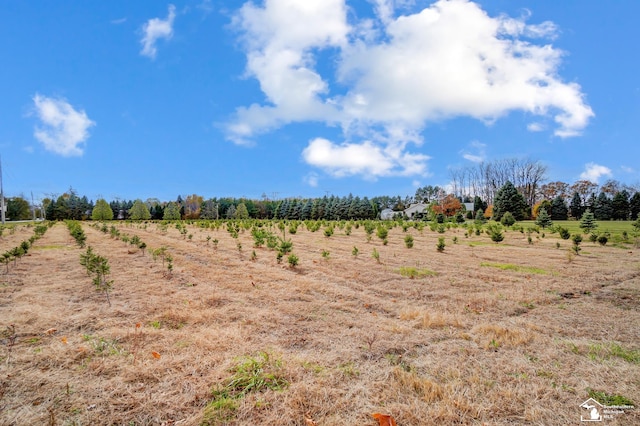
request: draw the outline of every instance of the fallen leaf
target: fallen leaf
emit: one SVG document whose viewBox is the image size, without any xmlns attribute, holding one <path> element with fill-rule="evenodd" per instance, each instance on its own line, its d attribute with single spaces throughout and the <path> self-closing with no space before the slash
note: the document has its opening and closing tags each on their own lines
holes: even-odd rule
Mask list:
<svg viewBox="0 0 640 426">
<path fill-rule="evenodd" d="M 67 344 L 68 342 L 67 343 L 67 339 L 66 337 L 62 337 L 61 340 L 63 344 Z"/>
<path fill-rule="evenodd" d="M 55 328 L 51 328 L 47 330 L 46 329 L 46 334 L 51 335 L 57 332 L 57 329 Z"/>
<path fill-rule="evenodd" d="M 305 414 L 304 418 L 305 420 L 305 424 L 308 426 L 318 426 L 318 424 L 311 418 L 309 414 Z"/>
<path fill-rule="evenodd" d="M 375 413 L 371 416 L 375 419 L 379 421 L 379 426 L 397 426 L 397 425 L 394 419 L 389 415 L 379 413 Z"/>
<path fill-rule="evenodd" d="M 156 352 L 157 351 L 152 351 L 151 353 L 154 358 L 158 359 L 162 358 L 161 357 L 160 353 Z"/>
<path fill-rule="evenodd" d="M 135 326 L 137 329 L 141 327 L 141 323 L 137 322 L 139 323 L 136 323 L 136 326 Z"/>
</svg>

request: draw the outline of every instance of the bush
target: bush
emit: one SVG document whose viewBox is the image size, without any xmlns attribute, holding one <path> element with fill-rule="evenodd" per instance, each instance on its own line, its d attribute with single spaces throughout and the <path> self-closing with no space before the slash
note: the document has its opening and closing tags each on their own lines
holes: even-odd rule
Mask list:
<svg viewBox="0 0 640 426">
<path fill-rule="evenodd" d="M 445 215 L 442 213 L 438 213 L 435 218 L 437 223 L 441 224 L 445 222 Z"/>
<path fill-rule="evenodd" d="M 299 258 L 293 253 L 289 255 L 287 259 L 289 264 L 291 268 L 295 268 L 298 264 L 299 262 Z"/>
<path fill-rule="evenodd" d="M 606 235 L 602 235 L 597 238 L 597 242 L 601 245 L 604 246 L 606 245 L 608 241 L 608 237 Z"/>
<path fill-rule="evenodd" d="M 565 240 L 569 239 L 571 236 L 571 235 L 568 229 L 563 227 L 558 227 L 558 232 L 561 238 Z"/>
<path fill-rule="evenodd" d="M 592 233 L 589 237 L 590 242 L 591 242 L 595 243 L 598 239 L 598 235 L 594 233 Z"/>
<path fill-rule="evenodd" d="M 445 238 L 443 237 L 439 237 L 438 240 L 438 242 L 436 246 L 438 252 L 443 252 L 445 248 Z"/>
<path fill-rule="evenodd" d="M 501 224 L 505 226 L 510 226 L 514 225 L 516 221 L 511 212 L 505 212 L 500 221 Z"/>
<path fill-rule="evenodd" d="M 407 248 L 412 248 L 414 244 L 414 240 L 412 236 L 413 235 L 407 234 L 404 239 L 405 244 Z"/>
</svg>

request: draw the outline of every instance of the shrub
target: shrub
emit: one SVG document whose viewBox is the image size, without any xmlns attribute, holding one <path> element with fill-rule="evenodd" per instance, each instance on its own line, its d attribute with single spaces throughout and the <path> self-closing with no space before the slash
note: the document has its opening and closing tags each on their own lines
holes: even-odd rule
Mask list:
<svg viewBox="0 0 640 426">
<path fill-rule="evenodd" d="M 379 264 L 380 262 L 380 257 L 379 252 L 375 249 L 377 248 L 373 248 L 372 256 Z"/>
<path fill-rule="evenodd" d="M 289 255 L 287 259 L 290 267 L 293 268 L 294 268 L 298 265 L 299 261 L 299 258 L 293 253 Z"/>
<path fill-rule="evenodd" d="M 598 235 L 594 233 L 591 233 L 589 237 L 589 241 L 595 243 L 598 239 Z"/>
<path fill-rule="evenodd" d="M 445 248 L 445 238 L 443 237 L 439 237 L 438 240 L 438 242 L 436 246 L 438 252 L 443 252 Z"/>
<path fill-rule="evenodd" d="M 321 253 L 322 257 L 326 260 L 328 260 L 330 256 L 330 252 L 327 250 L 323 249 Z"/>
<path fill-rule="evenodd" d="M 505 226 L 510 226 L 514 225 L 516 221 L 511 212 L 506 211 L 508 212 L 505 212 L 500 221 L 501 224 Z"/>
<path fill-rule="evenodd" d="M 359 250 L 355 245 L 352 250 L 352 255 L 355 257 L 357 257 L 359 253 Z"/>
<path fill-rule="evenodd" d="M 558 232 L 561 238 L 565 240 L 569 239 L 571 236 L 571 235 L 568 229 L 563 227 L 558 227 Z"/>
<path fill-rule="evenodd" d="M 597 240 L 600 245 L 605 246 L 607 244 L 608 240 L 607 236 L 606 235 L 602 235 L 598 237 Z"/>
<path fill-rule="evenodd" d="M 388 229 L 384 226 L 378 226 L 376 233 L 376 234 L 381 240 L 385 240 L 387 238 L 388 234 Z"/>
</svg>

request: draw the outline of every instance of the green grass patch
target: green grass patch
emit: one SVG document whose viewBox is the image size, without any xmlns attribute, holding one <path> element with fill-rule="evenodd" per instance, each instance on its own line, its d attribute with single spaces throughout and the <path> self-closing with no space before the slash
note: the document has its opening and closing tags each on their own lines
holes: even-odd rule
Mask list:
<svg viewBox="0 0 640 426">
<path fill-rule="evenodd" d="M 407 277 L 412 279 L 417 278 L 423 278 L 429 276 L 436 276 L 437 274 L 436 272 L 425 268 L 407 267 L 400 267 L 398 271 L 402 276 Z"/>
<path fill-rule="evenodd" d="M 640 364 L 640 350 L 635 350 L 627 349 L 614 342 L 606 344 L 598 343 L 590 345 L 587 354 L 589 358 L 595 361 L 602 360 L 606 360 L 614 357 L 622 359 L 627 362 L 634 364 Z"/>
<path fill-rule="evenodd" d="M 240 359 L 238 363 L 230 370 L 233 374 L 227 379 L 215 386 L 212 391 L 212 399 L 206 406 L 201 426 L 210 426 L 227 424 L 233 420 L 241 399 L 247 394 L 260 392 L 269 389 L 278 391 L 284 389 L 288 386 L 288 382 L 284 376 L 282 362 L 278 359 L 272 357 L 268 352 L 260 352 L 255 357 L 247 356 Z"/>
<path fill-rule="evenodd" d="M 497 268 L 503 270 L 509 270 L 522 273 L 540 274 L 544 275 L 550 273 L 542 268 L 531 267 L 512 264 L 505 263 L 501 263 L 481 262 L 480 266 Z"/>
<path fill-rule="evenodd" d="M 596 221 L 598 227 L 593 231 L 598 234 L 606 232 L 610 232 L 612 234 L 621 234 L 626 231 L 631 236 L 634 230 L 632 225 L 634 221 Z M 583 230 L 579 226 L 581 221 L 577 220 L 568 220 L 566 221 L 553 221 L 553 226 L 561 226 L 568 229 L 570 233 L 574 234 L 577 233 L 583 233 Z M 535 221 L 520 221 L 516 223 L 525 227 L 531 226 L 535 226 Z M 548 229 L 545 232 L 549 235 L 550 233 Z"/>
<path fill-rule="evenodd" d="M 609 394 L 603 391 L 598 391 L 588 388 L 587 389 L 588 395 L 600 403 L 605 406 L 635 406 L 634 402 L 627 398 L 621 395 Z"/>
</svg>

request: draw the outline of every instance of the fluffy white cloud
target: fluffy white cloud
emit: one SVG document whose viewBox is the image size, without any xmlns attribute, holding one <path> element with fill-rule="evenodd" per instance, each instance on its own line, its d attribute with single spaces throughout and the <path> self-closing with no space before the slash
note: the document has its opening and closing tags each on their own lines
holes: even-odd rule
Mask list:
<svg viewBox="0 0 640 426">
<path fill-rule="evenodd" d="M 560 137 L 577 136 L 594 114 L 585 101 L 579 84 L 562 82 L 558 74 L 562 53 L 548 43 L 557 33 L 556 25 L 548 21 L 534 26 L 526 22 L 529 16 L 514 18 L 503 15 L 491 17 L 476 3 L 466 0 L 440 0 L 416 13 L 396 16 L 395 6 L 406 6 L 408 1 L 372 0 L 377 19 L 348 20 L 347 0 L 265 0 L 263 7 L 247 2 L 235 17 L 234 24 L 242 31 L 247 58 L 247 75 L 257 79 L 267 102 L 239 108 L 227 128 L 229 138 L 237 143 L 244 143 L 255 135 L 292 122 L 313 121 L 341 125 L 346 139 L 368 141 L 331 146 L 333 153 L 357 147 L 367 154 L 364 160 L 350 160 L 341 165 L 337 162 L 322 166 L 322 162 L 309 163 L 331 171 L 333 175 L 374 174 L 382 176 L 397 168 L 398 153 L 393 157 L 382 155 L 386 150 L 405 150 L 408 143 L 422 144 L 421 131 L 431 122 L 462 116 L 471 117 L 490 123 L 516 110 L 556 122 L 555 134 Z M 339 55 L 339 60 L 319 68 L 316 63 L 320 51 L 329 49 Z M 327 152 L 329 148 L 315 139 L 306 150 Z M 542 122 L 528 127 L 532 132 L 545 128 Z M 326 73 L 327 66 L 335 73 L 331 76 L 323 76 L 319 69 Z M 369 164 L 373 157 L 382 162 L 378 167 Z M 402 169 L 425 170 L 426 164 L 421 167 L 401 167 Z M 542 43 L 534 44 L 531 39 L 544 38 Z M 334 77 L 337 84 L 331 85 L 329 77 Z"/>
<path fill-rule="evenodd" d="M 164 20 L 157 18 L 149 19 L 142 27 L 143 36 L 141 40 L 142 47 L 141 54 L 150 58 L 155 58 L 157 53 L 156 43 L 159 38 L 171 39 L 173 35 L 173 25 L 176 14 L 175 13 L 175 6 L 171 4 L 168 7 L 168 17 Z"/>
<path fill-rule="evenodd" d="M 50 98 L 36 94 L 33 99 L 35 107 L 35 113 L 41 122 L 41 126 L 36 126 L 34 133 L 35 138 L 43 144 L 46 150 L 65 156 L 81 156 L 83 152 L 82 144 L 88 139 L 89 135 L 88 129 L 95 125 L 94 121 L 90 120 L 84 110 L 75 110 L 65 99 L 60 99 Z"/>
<path fill-rule="evenodd" d="M 610 168 L 592 162 L 585 165 L 585 169 L 580 175 L 580 179 L 587 180 L 598 184 L 600 178 L 603 176 L 612 177 L 612 172 Z"/>
<path fill-rule="evenodd" d="M 355 175 L 361 175 L 366 179 L 374 179 L 380 176 L 405 175 L 426 174 L 426 161 L 430 158 L 424 155 L 405 152 L 404 148 L 391 145 L 381 146 L 370 141 L 365 141 L 359 144 L 353 143 L 336 144 L 324 138 L 316 138 L 304 149 L 302 155 L 304 160 L 309 164 L 319 168 L 336 177 L 341 177 Z"/>
</svg>

